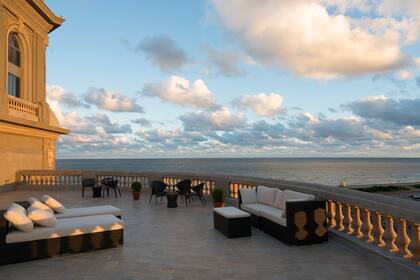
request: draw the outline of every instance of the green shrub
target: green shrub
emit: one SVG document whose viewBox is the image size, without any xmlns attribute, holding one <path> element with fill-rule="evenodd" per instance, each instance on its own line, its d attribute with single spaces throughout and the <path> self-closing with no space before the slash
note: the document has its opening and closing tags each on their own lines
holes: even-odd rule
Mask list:
<svg viewBox="0 0 420 280">
<path fill-rule="evenodd" d="M 142 188 L 142 184 L 141 183 L 136 181 L 137 182 L 133 182 L 131 186 L 131 190 L 134 192 L 140 192 Z"/>
<path fill-rule="evenodd" d="M 225 192 L 224 190 L 219 188 L 215 188 L 212 193 L 212 195 L 213 201 L 218 202 L 224 202 L 225 196 Z"/>
</svg>

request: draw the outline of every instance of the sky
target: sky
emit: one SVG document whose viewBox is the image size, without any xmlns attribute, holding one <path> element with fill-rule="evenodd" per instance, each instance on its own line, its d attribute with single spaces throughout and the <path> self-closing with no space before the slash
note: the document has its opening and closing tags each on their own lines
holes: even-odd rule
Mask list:
<svg viewBox="0 0 420 280">
<path fill-rule="evenodd" d="M 46 0 L 47 5 L 66 20 L 62 26 L 51 33 L 47 53 L 47 99 L 61 126 L 72 130 L 69 135 L 60 137 L 57 143 L 57 158 L 138 158 L 161 157 L 420 157 L 420 0 L 283 0 L 240 0 L 128 1 L 75 0 L 71 1 Z"/>
</svg>

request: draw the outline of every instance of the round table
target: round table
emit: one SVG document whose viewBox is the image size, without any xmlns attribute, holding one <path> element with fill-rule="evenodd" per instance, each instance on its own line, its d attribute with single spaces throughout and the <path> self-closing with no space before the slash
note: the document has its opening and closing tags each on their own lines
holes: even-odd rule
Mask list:
<svg viewBox="0 0 420 280">
<path fill-rule="evenodd" d="M 168 192 L 167 194 L 166 192 L 167 204 L 167 208 L 177 208 L 177 201 L 178 193 L 174 192 Z"/>
</svg>

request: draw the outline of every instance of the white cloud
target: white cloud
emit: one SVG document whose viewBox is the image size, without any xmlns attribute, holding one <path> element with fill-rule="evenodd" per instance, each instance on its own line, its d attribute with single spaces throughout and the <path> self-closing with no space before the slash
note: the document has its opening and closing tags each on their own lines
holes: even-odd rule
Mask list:
<svg viewBox="0 0 420 280">
<path fill-rule="evenodd" d="M 207 87 L 203 80 L 199 79 L 192 82 L 183 77 L 174 75 L 169 77 L 169 79 L 158 83 L 150 83 L 145 85 L 142 92 L 143 96 L 155 96 L 159 98 L 163 101 L 183 106 L 191 106 L 197 108 L 209 108 L 215 106 L 215 98 L 211 91 Z"/>
<path fill-rule="evenodd" d="M 284 99 L 281 95 L 274 93 L 264 94 L 266 93 L 261 93 L 256 95 L 245 95 L 234 101 L 234 102 L 238 107 L 243 109 L 250 108 L 257 114 L 262 116 L 271 117 L 283 112 L 282 105 Z"/>
<path fill-rule="evenodd" d="M 243 61 L 248 64 L 253 62 L 250 62 L 248 57 L 242 57 L 242 55 L 237 52 L 231 51 L 222 51 L 209 47 L 207 49 L 208 56 L 208 60 L 210 64 L 210 71 L 220 74 L 227 77 L 232 77 L 245 75 L 245 71 L 241 67 L 240 62 Z"/>
<path fill-rule="evenodd" d="M 88 108 L 91 107 L 87 104 L 83 103 L 81 99 L 73 93 L 65 90 L 62 86 L 57 85 L 47 84 L 46 87 L 46 91 L 47 101 L 48 103 L 56 101 L 60 103 L 69 107 L 81 107 Z"/>
<path fill-rule="evenodd" d="M 180 119 L 183 123 L 185 130 L 192 131 L 203 131 L 207 130 L 214 131 L 230 130 L 238 128 L 244 126 L 245 122 L 245 117 L 242 113 L 237 114 L 233 114 L 227 107 L 222 107 L 215 110 L 210 111 L 194 112 L 185 114 L 180 117 Z"/>
<path fill-rule="evenodd" d="M 142 107 L 138 105 L 135 98 L 129 98 L 126 96 L 116 92 L 108 91 L 102 88 L 90 87 L 85 94 L 85 101 L 96 106 L 101 109 L 110 111 L 115 112 L 134 112 L 143 113 L 144 111 Z"/>
<path fill-rule="evenodd" d="M 373 9 L 377 8 L 377 4 L 357 7 L 361 1 L 344 1 L 286 0 L 282 1 L 272 0 L 233 0 L 229 1 L 217 0 L 212 0 L 213 5 L 225 26 L 236 35 L 252 57 L 259 62 L 292 70 L 296 74 L 319 79 L 329 79 L 339 77 L 383 72 L 398 69 L 412 63 L 401 51 L 403 44 L 412 43 L 418 39 L 418 17 L 391 17 L 379 15 L 373 19 L 368 18 L 364 13 L 368 14 Z M 351 8 L 362 12 L 362 16 L 355 17 L 351 12 Z M 338 12 L 335 13 L 328 9 L 333 6 L 338 6 Z"/>
</svg>

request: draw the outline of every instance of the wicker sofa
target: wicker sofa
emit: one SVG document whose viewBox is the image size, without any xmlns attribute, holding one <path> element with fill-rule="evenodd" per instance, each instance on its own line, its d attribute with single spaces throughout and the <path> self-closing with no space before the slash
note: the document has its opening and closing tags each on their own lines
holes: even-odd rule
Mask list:
<svg viewBox="0 0 420 280">
<path fill-rule="evenodd" d="M 270 188 L 263 186 L 249 189 L 240 189 L 239 200 L 240 209 L 251 214 L 251 222 L 253 226 L 258 228 L 270 235 L 288 244 L 295 245 L 301 245 L 319 243 L 327 241 L 328 237 L 326 222 L 325 201 L 316 199 L 315 196 L 289 190 L 282 190 L 275 188 Z"/>
<path fill-rule="evenodd" d="M 20 231 L 12 227 L 4 217 L 5 210 L 0 210 L 0 264 L 5 264 L 25 261 L 56 256 L 66 254 L 83 252 L 100 249 L 115 247 L 123 244 L 123 240 L 124 222 L 118 217 L 110 213 L 101 213 L 94 215 L 88 214 L 97 211 L 102 208 L 90 209 L 89 208 L 80 208 L 76 211 L 69 211 L 73 214 L 78 213 L 79 217 L 74 216 L 66 218 L 57 217 L 57 224 L 53 227 L 36 227 L 30 232 L 26 232 Z M 101 210 L 112 210 L 116 213 L 122 213 L 118 208 L 105 207 Z M 25 202 L 15 202 L 25 208 L 29 208 L 29 203 Z"/>
</svg>

